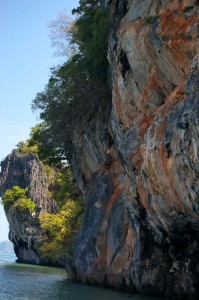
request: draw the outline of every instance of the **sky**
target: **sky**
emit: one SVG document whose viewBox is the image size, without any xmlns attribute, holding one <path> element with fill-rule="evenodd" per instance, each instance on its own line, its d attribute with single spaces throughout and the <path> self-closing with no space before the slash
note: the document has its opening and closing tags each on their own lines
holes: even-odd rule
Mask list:
<svg viewBox="0 0 199 300">
<path fill-rule="evenodd" d="M 62 62 L 63 58 L 54 56 L 55 50 L 51 46 L 49 34 L 48 24 L 50 20 L 55 20 L 60 11 L 65 11 L 70 15 L 71 9 L 78 6 L 79 0 L 0 0 L 0 45 L 1 43 L 0 52 L 0 139 L 1 143 L 0 150 L 0 161 L 6 157 L 15 147 L 18 142 L 28 138 L 31 127 L 38 123 L 38 116 L 34 115 L 31 110 L 31 103 L 37 93 L 42 91 L 49 78 L 50 72 L 50 67 L 55 66 Z M 0 205 L 0 241 L 8 240 L 8 225 L 2 205 Z"/>
</svg>

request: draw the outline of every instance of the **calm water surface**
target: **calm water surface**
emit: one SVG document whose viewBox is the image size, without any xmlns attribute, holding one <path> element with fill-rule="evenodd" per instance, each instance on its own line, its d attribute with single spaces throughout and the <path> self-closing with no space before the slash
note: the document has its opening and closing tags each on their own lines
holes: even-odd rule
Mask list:
<svg viewBox="0 0 199 300">
<path fill-rule="evenodd" d="M 12 255 L 4 254 L 0 253 L 0 300 L 73 300 L 144 300 L 159 300 L 163 298 L 157 298 L 139 295 L 134 295 L 101 288 L 87 286 L 67 281 L 66 274 L 64 269 L 48 267 L 34 266 L 14 263 L 15 257 Z"/>
</svg>

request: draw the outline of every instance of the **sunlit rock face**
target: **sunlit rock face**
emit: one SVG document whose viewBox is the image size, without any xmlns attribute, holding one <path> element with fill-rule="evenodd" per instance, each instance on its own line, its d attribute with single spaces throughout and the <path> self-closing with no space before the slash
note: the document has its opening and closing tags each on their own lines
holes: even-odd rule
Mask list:
<svg viewBox="0 0 199 300">
<path fill-rule="evenodd" d="M 198 299 L 199 287 L 199 164 L 198 156 L 199 142 L 199 55 L 198 23 L 199 1 L 152 1 L 136 0 L 122 1 L 110 1 L 113 20 L 109 43 L 108 58 L 110 67 L 112 87 L 112 107 L 105 115 L 97 116 L 88 128 L 76 128 L 73 138 L 76 151 L 73 160 L 76 179 L 85 196 L 86 210 L 82 229 L 77 238 L 74 251 L 74 263 L 67 267 L 69 276 L 83 282 L 111 286 L 145 294 L 160 295 L 182 299 Z"/>
<path fill-rule="evenodd" d="M 35 212 L 31 214 L 29 211 L 22 212 L 17 206 L 14 206 L 9 209 L 5 210 L 6 216 L 9 223 L 9 238 L 14 245 L 14 249 L 19 262 L 38 264 L 59 264 L 43 257 L 40 251 L 40 248 L 42 244 L 42 231 L 39 220 L 39 215 L 44 212 L 55 212 L 57 208 L 56 202 L 49 195 L 49 183 L 42 166 L 40 162 L 36 156 L 32 154 L 24 155 L 14 150 L 11 154 L 6 157 L 4 161 L 1 162 L 0 185 L 0 196 L 8 189 L 10 189 L 14 186 L 19 186 L 23 188 L 29 187 L 28 195 L 36 205 Z"/>
</svg>

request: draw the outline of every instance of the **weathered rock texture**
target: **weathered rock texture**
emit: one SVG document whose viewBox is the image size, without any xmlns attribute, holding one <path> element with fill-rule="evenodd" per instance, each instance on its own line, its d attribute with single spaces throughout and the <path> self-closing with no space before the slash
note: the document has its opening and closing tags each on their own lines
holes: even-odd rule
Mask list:
<svg viewBox="0 0 199 300">
<path fill-rule="evenodd" d="M 83 282 L 115 287 L 146 294 L 167 296 L 176 299 L 198 299 L 199 291 L 199 126 L 199 27 L 198 23 L 199 1 L 193 0 L 163 0 L 110 0 L 101 2 L 111 7 L 112 17 L 112 29 L 109 40 L 108 58 L 110 67 L 112 90 L 112 106 L 105 112 L 97 114 L 87 127 L 77 126 L 73 133 L 73 143 L 75 151 L 73 159 L 73 165 L 75 178 L 85 196 L 85 215 L 82 229 L 76 240 L 73 261 L 66 266 L 69 277 Z M 54 200 L 48 197 L 48 185 L 41 166 L 37 159 L 31 155 L 24 157 L 14 151 L 2 164 L 0 193 L 16 184 L 22 187 L 30 186 L 29 194 L 37 206 L 36 216 L 43 210 L 52 212 L 57 209 Z M 10 237 L 20 261 L 42 263 L 42 259 L 39 253 L 40 228 L 34 215 L 23 216 L 14 210 L 7 213 L 10 226 Z M 23 217 L 25 222 L 19 222 Z"/>
<path fill-rule="evenodd" d="M 76 128 L 73 138 L 76 151 L 73 160 L 76 179 L 85 195 L 86 210 L 83 227 L 76 241 L 73 264 L 67 267 L 70 277 L 79 281 L 122 288 L 136 292 L 185 299 L 198 299 L 199 289 L 199 162 L 198 158 L 199 140 L 199 41 L 198 36 L 199 30 L 198 21 L 199 1 L 190 1 L 114 0 L 109 2 L 113 16 L 112 31 L 110 36 L 108 57 L 112 76 L 112 110 L 105 115 L 97 116 L 88 128 Z"/>
<path fill-rule="evenodd" d="M 40 162 L 36 156 L 32 154 L 24 155 L 14 150 L 11 154 L 7 156 L 5 160 L 1 162 L 0 185 L 0 196 L 8 189 L 10 189 L 14 186 L 19 186 L 23 188 L 29 187 L 28 195 L 36 205 L 35 212 L 31 214 L 29 211 L 23 212 L 16 206 L 13 206 L 9 209 L 5 211 L 9 224 L 10 229 L 9 234 L 9 238 L 14 245 L 14 249 L 19 262 L 39 264 L 59 264 L 59 262 L 52 261 L 43 257 L 40 250 L 39 250 L 42 244 L 42 231 L 38 218 L 41 213 L 46 212 L 52 213 L 56 211 L 57 207 L 56 202 L 49 195 L 49 184 L 43 168 Z"/>
</svg>

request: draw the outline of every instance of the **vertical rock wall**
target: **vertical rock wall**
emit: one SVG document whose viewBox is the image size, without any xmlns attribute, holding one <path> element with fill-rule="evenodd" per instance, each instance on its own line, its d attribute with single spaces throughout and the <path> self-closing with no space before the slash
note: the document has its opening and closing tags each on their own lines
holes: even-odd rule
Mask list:
<svg viewBox="0 0 199 300">
<path fill-rule="evenodd" d="M 106 115 L 97 116 L 88 128 L 74 130 L 74 146 L 76 150 L 73 163 L 77 181 L 85 195 L 86 210 L 83 227 L 76 241 L 73 266 L 67 266 L 70 277 L 85 282 L 122 288 L 136 292 L 185 299 L 198 299 L 199 283 L 199 165 L 198 157 L 199 139 L 199 88 L 198 17 L 199 5 L 198 1 L 156 1 L 134 0 L 124 1 L 109 1 L 113 15 L 112 31 L 110 35 L 108 56 L 112 78 L 112 110 Z"/>
</svg>

